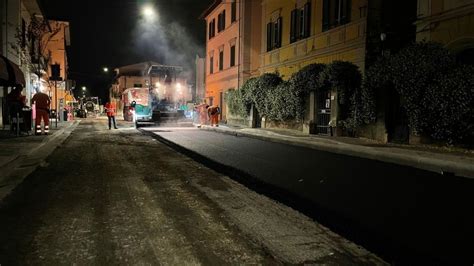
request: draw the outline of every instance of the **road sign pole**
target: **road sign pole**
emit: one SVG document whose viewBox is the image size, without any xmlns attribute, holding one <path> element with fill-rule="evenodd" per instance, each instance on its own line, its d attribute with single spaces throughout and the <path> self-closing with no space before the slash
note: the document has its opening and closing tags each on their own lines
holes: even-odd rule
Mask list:
<svg viewBox="0 0 474 266">
<path fill-rule="evenodd" d="M 58 108 L 58 104 L 57 89 L 57 80 L 54 81 L 55 87 L 55 100 L 56 116 L 55 125 L 56 129 L 58 125 L 58 114 L 59 116 Z"/>
</svg>

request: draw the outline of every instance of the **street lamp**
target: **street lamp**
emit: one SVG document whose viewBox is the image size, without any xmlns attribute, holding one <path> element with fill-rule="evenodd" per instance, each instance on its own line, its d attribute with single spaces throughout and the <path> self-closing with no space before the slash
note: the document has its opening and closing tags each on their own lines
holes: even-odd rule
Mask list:
<svg viewBox="0 0 474 266">
<path fill-rule="evenodd" d="M 87 88 L 84 86 L 82 87 L 82 91 L 84 91 L 85 92 Z"/>
<path fill-rule="evenodd" d="M 107 73 L 109 70 L 106 66 L 105 68 L 104 66 L 103 71 Z"/>
<path fill-rule="evenodd" d="M 148 4 L 144 6 L 143 6 L 142 10 L 142 14 L 146 20 L 150 21 L 154 21 L 156 17 L 156 12 L 153 6 L 149 4 Z"/>
</svg>

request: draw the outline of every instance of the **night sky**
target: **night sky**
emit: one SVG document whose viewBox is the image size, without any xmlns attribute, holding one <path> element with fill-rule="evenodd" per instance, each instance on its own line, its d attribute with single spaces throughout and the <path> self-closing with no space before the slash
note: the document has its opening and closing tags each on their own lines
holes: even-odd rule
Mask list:
<svg viewBox="0 0 474 266">
<path fill-rule="evenodd" d="M 214 0 L 156 0 L 152 1 L 136 0 L 43 0 L 43 8 L 49 19 L 65 20 L 70 22 L 71 36 L 71 46 L 68 52 L 69 66 L 69 78 L 77 81 L 76 92 L 84 85 L 93 96 L 98 96 L 105 99 L 113 71 L 108 75 L 103 72 L 103 67 L 107 67 L 111 70 L 116 67 L 150 60 L 166 64 L 181 65 L 193 69 L 191 58 L 197 53 L 203 56 L 205 44 L 205 34 L 206 26 L 204 21 L 197 18 Z M 147 4 L 153 4 L 159 15 L 159 19 L 153 23 L 143 22 L 142 7 Z"/>
</svg>

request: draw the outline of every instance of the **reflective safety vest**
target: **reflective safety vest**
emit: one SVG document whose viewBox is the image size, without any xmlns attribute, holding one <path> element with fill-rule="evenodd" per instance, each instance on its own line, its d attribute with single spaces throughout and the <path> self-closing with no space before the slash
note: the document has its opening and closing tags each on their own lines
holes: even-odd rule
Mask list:
<svg viewBox="0 0 474 266">
<path fill-rule="evenodd" d="M 116 108 L 114 103 L 106 103 L 105 107 L 107 115 L 108 116 L 115 116 L 116 114 Z"/>
</svg>

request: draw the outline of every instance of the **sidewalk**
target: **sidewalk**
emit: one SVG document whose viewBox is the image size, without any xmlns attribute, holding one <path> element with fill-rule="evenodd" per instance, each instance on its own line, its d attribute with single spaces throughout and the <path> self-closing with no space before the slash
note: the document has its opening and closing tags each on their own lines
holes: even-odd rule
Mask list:
<svg viewBox="0 0 474 266">
<path fill-rule="evenodd" d="M 438 173 L 445 175 L 453 175 L 474 178 L 474 151 L 468 151 L 460 149 L 454 149 L 424 145 L 384 144 L 373 140 L 344 137 L 326 137 L 322 136 L 308 135 L 298 131 L 285 129 L 266 129 L 248 128 L 224 125 L 218 127 L 202 126 L 201 130 L 209 130 L 239 136 L 244 136 L 281 143 L 305 147 L 333 153 L 341 154 L 409 166 Z"/>
<path fill-rule="evenodd" d="M 49 135 L 42 135 L 36 136 L 32 131 L 30 135 L 23 134 L 18 137 L 7 130 L 0 130 L 0 202 L 5 197 L 32 172 L 39 166 L 45 163 L 45 159 L 67 138 L 80 121 L 76 121 L 58 122 L 57 129 L 54 120 L 50 125 L 50 131 Z"/>
</svg>

